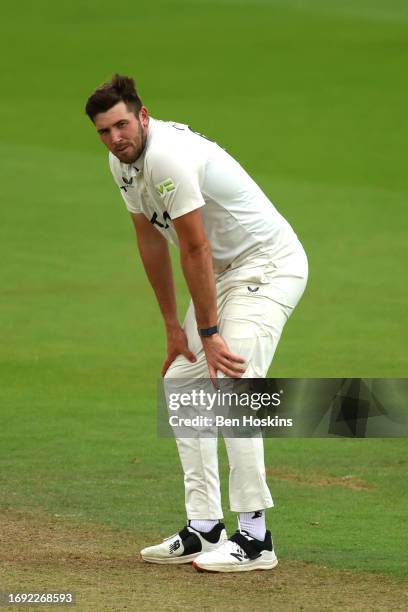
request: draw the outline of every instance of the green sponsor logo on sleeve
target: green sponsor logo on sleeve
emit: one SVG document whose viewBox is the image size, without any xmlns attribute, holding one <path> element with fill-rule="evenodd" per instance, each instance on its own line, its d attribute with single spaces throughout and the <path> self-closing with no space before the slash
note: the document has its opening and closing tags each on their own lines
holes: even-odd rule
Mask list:
<svg viewBox="0 0 408 612">
<path fill-rule="evenodd" d="M 169 178 L 164 181 L 163 182 L 156 185 L 155 186 L 156 191 L 159 195 L 159 196 L 163 197 L 167 194 L 165 193 L 169 193 L 174 190 L 175 190 L 175 186 L 171 178 Z"/>
</svg>

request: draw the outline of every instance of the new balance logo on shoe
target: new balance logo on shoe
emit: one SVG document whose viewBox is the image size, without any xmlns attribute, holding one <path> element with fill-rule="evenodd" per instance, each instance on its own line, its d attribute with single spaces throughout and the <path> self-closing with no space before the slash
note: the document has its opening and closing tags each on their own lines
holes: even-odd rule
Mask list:
<svg viewBox="0 0 408 612">
<path fill-rule="evenodd" d="M 180 540 L 175 540 L 171 545 L 170 543 L 169 550 L 170 555 L 180 548 Z"/>
<path fill-rule="evenodd" d="M 248 559 L 248 556 L 244 554 L 245 555 L 238 553 L 231 553 L 230 552 L 231 556 L 235 557 L 238 561 L 242 562 L 244 558 L 245 559 Z"/>
</svg>

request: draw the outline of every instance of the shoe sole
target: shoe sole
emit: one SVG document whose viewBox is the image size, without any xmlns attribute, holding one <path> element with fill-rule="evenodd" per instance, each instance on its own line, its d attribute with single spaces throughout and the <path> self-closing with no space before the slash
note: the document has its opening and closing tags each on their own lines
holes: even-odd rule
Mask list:
<svg viewBox="0 0 408 612">
<path fill-rule="evenodd" d="M 198 565 L 195 560 L 192 563 L 193 567 L 199 572 L 214 573 L 227 573 L 247 571 L 262 570 L 260 571 L 274 569 L 278 564 L 278 560 L 274 559 L 276 560 L 260 562 L 251 564 L 247 564 L 240 566 L 233 565 L 229 566 L 223 565 L 215 565 L 211 566 L 211 569 Z"/>
<path fill-rule="evenodd" d="M 183 557 L 165 558 L 160 558 L 148 557 L 141 555 L 141 559 L 146 562 L 150 563 L 161 564 L 183 564 L 190 563 L 197 558 L 200 553 L 196 553 L 198 554 L 187 555 Z"/>
</svg>

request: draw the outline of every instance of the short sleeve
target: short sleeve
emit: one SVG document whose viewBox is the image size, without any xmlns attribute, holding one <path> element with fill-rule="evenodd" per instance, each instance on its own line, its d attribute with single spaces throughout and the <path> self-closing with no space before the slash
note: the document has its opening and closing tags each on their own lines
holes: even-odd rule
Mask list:
<svg viewBox="0 0 408 612">
<path fill-rule="evenodd" d="M 126 191 L 121 187 L 120 192 L 122 197 L 125 203 L 127 210 L 132 213 L 142 213 L 142 210 L 140 200 L 135 194 L 128 192 L 131 190 L 127 189 Z"/>
<path fill-rule="evenodd" d="M 109 154 L 109 164 L 111 172 L 115 182 L 119 186 L 120 193 L 128 211 L 132 213 L 141 213 L 142 211 L 140 199 L 135 183 L 132 179 L 127 179 L 126 183 L 121 175 L 120 163 L 118 161 L 112 154 Z"/>
<path fill-rule="evenodd" d="M 165 208 L 172 220 L 205 205 L 205 202 L 200 189 L 199 174 L 199 164 L 194 160 L 188 159 L 185 153 L 174 150 L 170 152 L 157 151 L 150 151 L 145 163 L 149 190 L 152 197 Z"/>
</svg>

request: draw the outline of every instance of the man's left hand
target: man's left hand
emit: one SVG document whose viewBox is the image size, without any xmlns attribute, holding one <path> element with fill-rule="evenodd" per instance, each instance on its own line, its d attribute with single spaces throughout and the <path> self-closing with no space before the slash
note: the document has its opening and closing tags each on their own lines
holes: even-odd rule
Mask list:
<svg viewBox="0 0 408 612">
<path fill-rule="evenodd" d="M 245 363 L 245 359 L 230 352 L 225 341 L 219 333 L 218 333 L 208 337 L 202 337 L 202 342 L 207 361 L 210 377 L 214 382 L 217 377 L 217 371 L 221 371 L 226 376 L 230 378 L 240 378 L 245 371 L 246 368 L 241 365 Z"/>
</svg>

